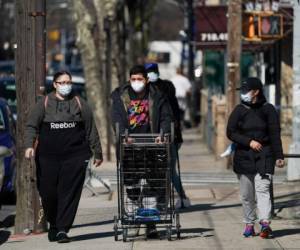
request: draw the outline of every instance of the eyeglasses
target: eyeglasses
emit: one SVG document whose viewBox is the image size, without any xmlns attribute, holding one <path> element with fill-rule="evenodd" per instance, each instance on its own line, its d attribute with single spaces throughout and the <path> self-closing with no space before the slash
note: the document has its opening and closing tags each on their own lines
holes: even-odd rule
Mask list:
<svg viewBox="0 0 300 250">
<path fill-rule="evenodd" d="M 55 83 L 59 84 L 60 85 L 69 85 L 73 83 L 70 81 L 61 81 L 63 82 L 56 81 Z"/>
<path fill-rule="evenodd" d="M 130 80 L 133 81 L 142 81 L 146 79 L 142 77 L 141 77 L 131 77 Z"/>
</svg>

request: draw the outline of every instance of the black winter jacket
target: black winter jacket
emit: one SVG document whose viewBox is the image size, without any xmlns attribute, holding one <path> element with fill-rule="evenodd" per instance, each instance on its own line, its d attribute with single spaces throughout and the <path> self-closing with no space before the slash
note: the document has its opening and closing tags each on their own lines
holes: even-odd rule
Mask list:
<svg viewBox="0 0 300 250">
<path fill-rule="evenodd" d="M 160 91 L 164 94 L 168 101 L 173 113 L 173 116 L 175 120 L 175 143 L 181 143 L 183 142 L 181 129 L 180 112 L 178 101 L 176 97 L 176 91 L 174 86 L 172 82 L 167 80 L 163 80 L 159 78 L 156 82 L 151 82 L 150 84 L 157 88 Z"/>
<path fill-rule="evenodd" d="M 164 96 L 150 85 L 149 90 L 149 95 L 150 103 L 149 107 L 150 117 L 150 121 L 151 133 L 160 133 L 160 129 L 162 129 L 164 133 L 170 133 L 171 127 L 170 125 L 173 119 L 169 104 Z M 111 94 L 112 104 L 111 115 L 114 129 L 117 122 L 119 124 L 120 133 L 124 133 L 125 129 L 129 129 L 129 122 L 127 110 L 130 103 L 130 99 L 128 91 L 131 87 L 128 83 L 127 85 L 120 87 L 116 88 Z"/>
<path fill-rule="evenodd" d="M 237 144 L 233 162 L 235 172 L 239 174 L 254 174 L 258 173 L 263 174 L 274 174 L 275 161 L 278 159 L 283 159 L 282 143 L 280 136 L 280 124 L 278 114 L 273 105 L 266 103 L 265 97 L 263 95 L 257 103 L 251 105 L 244 103 L 237 105 L 229 117 L 227 128 L 227 137 L 232 141 Z M 250 148 L 250 140 L 255 140 L 259 142 L 263 145 L 263 150 L 260 152 L 256 152 Z"/>
</svg>

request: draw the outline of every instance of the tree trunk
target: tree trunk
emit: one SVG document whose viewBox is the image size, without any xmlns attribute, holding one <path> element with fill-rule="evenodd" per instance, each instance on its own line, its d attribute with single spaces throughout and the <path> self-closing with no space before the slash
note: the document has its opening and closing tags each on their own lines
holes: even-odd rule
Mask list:
<svg viewBox="0 0 300 250">
<path fill-rule="evenodd" d="M 139 1 L 134 1 L 120 2 L 116 0 L 73 0 L 74 17 L 76 22 L 77 36 L 77 44 L 81 54 L 85 74 L 87 95 L 90 103 L 93 107 L 96 123 L 101 135 L 101 139 L 103 147 L 103 151 L 108 153 L 107 157 L 110 159 L 111 140 L 110 103 L 109 95 L 112 90 L 121 84 L 126 82 L 127 64 L 132 65 L 138 57 L 144 56 L 144 51 L 140 50 L 141 44 L 140 39 L 134 39 L 136 30 L 143 31 L 142 26 L 145 18 L 135 9 Z M 126 47 L 126 39 L 130 39 L 129 45 L 131 52 L 129 53 L 131 61 L 128 63 Z M 129 34 L 126 34 L 128 25 L 130 28 Z M 147 9 L 146 0 L 144 8 Z M 135 27 L 138 22 L 138 28 Z"/>
<path fill-rule="evenodd" d="M 86 6 L 85 0 L 73 0 L 74 16 L 76 24 L 77 36 L 77 44 L 82 56 L 82 62 L 84 69 L 86 83 L 85 84 L 88 99 L 94 113 L 96 125 L 100 134 L 103 151 L 105 151 L 107 143 L 107 127 L 106 123 L 107 119 L 106 100 L 104 94 L 106 91 L 104 80 L 103 61 L 103 53 L 104 49 L 102 28 L 104 23 L 101 20 L 97 22 L 97 18 L 93 14 L 91 9 Z"/>
<path fill-rule="evenodd" d="M 97 126 L 101 134 L 101 139 L 104 153 L 107 153 L 107 158 L 110 159 L 111 143 L 112 135 L 110 117 L 110 101 L 109 97 L 111 90 L 119 86 L 121 71 L 120 54 L 125 52 L 120 49 L 118 41 L 119 36 L 117 27 L 118 23 L 117 16 L 117 0 L 95 0 L 88 2 L 85 0 L 74 1 L 73 5 L 77 30 L 77 44 L 82 56 L 82 61 L 84 68 L 86 83 L 87 96 L 95 112 L 95 118 Z M 108 23 L 103 23 L 105 19 Z M 108 25 L 107 28 L 103 26 Z"/>
</svg>

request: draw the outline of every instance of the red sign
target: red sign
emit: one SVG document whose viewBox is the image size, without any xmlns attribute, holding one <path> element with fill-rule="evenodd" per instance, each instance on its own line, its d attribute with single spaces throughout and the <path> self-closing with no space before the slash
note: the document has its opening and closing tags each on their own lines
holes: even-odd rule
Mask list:
<svg viewBox="0 0 300 250">
<path fill-rule="evenodd" d="M 196 35 L 197 47 L 200 49 L 223 49 L 226 47 L 227 37 L 228 39 L 227 30 L 227 16 L 226 18 L 227 10 L 227 6 L 198 6 L 195 11 L 196 21 Z"/>
</svg>

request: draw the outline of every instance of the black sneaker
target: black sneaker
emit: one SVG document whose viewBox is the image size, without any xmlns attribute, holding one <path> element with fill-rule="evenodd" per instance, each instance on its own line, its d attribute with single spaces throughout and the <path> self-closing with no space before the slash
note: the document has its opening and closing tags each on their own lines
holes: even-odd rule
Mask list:
<svg viewBox="0 0 300 250">
<path fill-rule="evenodd" d="M 53 242 L 57 241 L 57 237 L 56 237 L 58 232 L 56 228 L 52 228 L 50 227 L 48 231 L 48 240 L 51 242 Z"/>
<path fill-rule="evenodd" d="M 155 225 L 151 224 L 149 224 L 148 226 L 147 224 L 146 230 L 146 234 L 147 238 L 153 239 L 157 239 L 159 236 L 158 232 Z"/>
<path fill-rule="evenodd" d="M 71 240 L 68 236 L 66 232 L 61 232 L 63 231 L 59 232 L 58 232 L 56 236 L 58 244 L 59 243 L 69 243 Z"/>
</svg>

